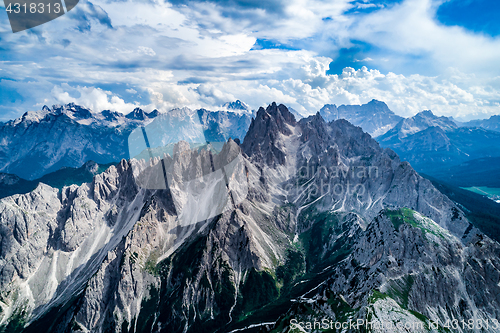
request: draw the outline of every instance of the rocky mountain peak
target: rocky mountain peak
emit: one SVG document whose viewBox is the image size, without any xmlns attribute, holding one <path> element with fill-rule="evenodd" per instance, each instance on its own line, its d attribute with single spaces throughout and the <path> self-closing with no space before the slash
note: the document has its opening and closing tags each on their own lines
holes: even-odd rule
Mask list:
<svg viewBox="0 0 500 333">
<path fill-rule="evenodd" d="M 442 116 L 438 116 L 434 114 L 431 110 L 424 110 L 411 118 L 417 126 L 426 126 L 430 127 L 435 126 L 439 127 L 446 131 L 447 130 L 453 129 L 458 127 L 451 117 Z"/>
<path fill-rule="evenodd" d="M 154 109 L 154 110 L 148 113 L 146 113 L 147 117 L 149 118 L 153 118 L 157 117 L 160 113 L 157 109 Z"/>
<path fill-rule="evenodd" d="M 393 113 L 389 108 L 385 102 L 374 99 L 371 100 L 371 101 L 366 104 L 373 107 L 375 107 L 379 108 L 380 111 L 388 112 Z"/>
<path fill-rule="evenodd" d="M 87 108 L 78 105 L 74 103 L 68 103 L 70 104 L 62 105 L 54 105 L 52 109 L 52 112 L 56 114 L 65 114 L 71 118 L 80 120 L 83 119 L 88 119 L 93 117 L 93 114 L 91 110 Z"/>
<path fill-rule="evenodd" d="M 278 105 L 274 102 L 265 109 L 261 106 L 257 112 L 256 117 L 251 123 L 242 145 L 243 151 L 249 156 L 264 161 L 269 165 L 279 164 L 283 165 L 285 161 L 285 153 L 279 148 L 283 146 L 280 143 L 282 136 L 288 136 L 292 134 L 292 129 L 296 124 L 296 120 L 292 113 L 282 104 Z"/>
<path fill-rule="evenodd" d="M 296 122 L 295 118 L 285 105 L 281 104 L 279 106 L 274 102 L 266 108 L 265 113 L 262 107 L 258 110 L 262 113 L 262 117 L 266 117 L 266 114 L 270 115 L 275 121 L 278 128 L 284 135 L 289 133 L 288 129 L 285 124 L 289 124 L 290 125 L 295 126 Z M 257 117 L 258 119 L 258 114 Z"/>
<path fill-rule="evenodd" d="M 230 110 L 243 110 L 247 111 L 250 110 L 249 106 L 245 103 L 239 100 L 237 100 L 233 102 L 227 102 L 222 105 L 223 108 Z"/>
<path fill-rule="evenodd" d="M 127 119 L 144 120 L 149 117 L 147 115 L 142 109 L 138 108 L 135 108 L 134 110 L 125 116 Z"/>
<path fill-rule="evenodd" d="M 435 117 L 435 116 L 431 110 L 425 110 L 420 112 L 415 116 L 427 117 L 431 117 L 431 118 Z"/>
<path fill-rule="evenodd" d="M 325 121 L 319 111 L 315 115 L 304 118 L 299 121 L 302 131 L 301 141 L 306 142 L 312 140 L 319 140 L 323 139 L 327 137 L 328 133 Z"/>
<path fill-rule="evenodd" d="M 337 107 L 335 104 L 326 104 L 320 111 L 320 113 L 326 121 L 331 121 L 339 119 L 345 119 L 355 125 L 360 127 L 374 137 L 378 136 L 385 133 L 396 125 L 403 118 L 397 115 L 383 102 L 374 99 L 367 103 L 362 105 L 342 105 Z"/>
<path fill-rule="evenodd" d="M 323 117 L 325 119 L 328 121 L 330 121 L 338 119 L 338 109 L 336 105 L 334 104 L 325 104 L 320 110 L 319 112 Z"/>
<path fill-rule="evenodd" d="M 101 113 L 106 121 L 113 122 L 117 120 L 124 115 L 122 115 L 122 114 L 108 110 L 103 110 Z"/>
<path fill-rule="evenodd" d="M 433 127 L 437 127 L 443 131 L 450 131 L 459 128 L 452 118 L 441 116 L 436 116 L 429 110 L 425 110 L 412 117 L 403 119 L 393 128 L 383 135 L 378 138 L 379 142 L 389 143 L 393 144 L 400 143 L 401 140 Z M 433 130 L 438 132 L 437 130 Z"/>
</svg>

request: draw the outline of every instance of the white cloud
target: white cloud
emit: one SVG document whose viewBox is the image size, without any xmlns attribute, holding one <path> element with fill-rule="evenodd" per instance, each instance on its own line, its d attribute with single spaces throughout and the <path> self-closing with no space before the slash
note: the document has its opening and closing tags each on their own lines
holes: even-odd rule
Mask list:
<svg viewBox="0 0 500 333">
<path fill-rule="evenodd" d="M 66 104 L 74 101 L 76 104 L 85 106 L 93 110 L 101 111 L 104 110 L 111 110 L 123 113 L 129 113 L 136 105 L 129 103 L 125 103 L 124 100 L 108 91 L 93 87 L 80 87 L 82 86 L 73 87 L 67 84 L 63 84 L 60 86 L 56 86 L 52 89 L 51 94 L 56 104 Z"/>
<path fill-rule="evenodd" d="M 400 4 L 374 12 L 363 16 L 350 27 L 350 38 L 366 41 L 393 54 L 393 60 L 398 62 L 397 57 L 412 57 L 416 56 L 424 58 L 426 64 L 433 67 L 434 72 L 439 73 L 443 68 L 454 67 L 469 73 L 491 74 L 500 75 L 500 68 L 495 60 L 500 54 L 500 39 L 489 37 L 485 35 L 471 32 L 457 26 L 446 26 L 438 22 L 436 18 L 436 10 L 443 1 L 421 0 L 406 0 Z"/>
<path fill-rule="evenodd" d="M 140 46 L 139 48 L 138 46 L 138 51 L 141 55 L 142 54 L 150 56 L 155 56 L 156 54 L 156 53 L 152 48 L 144 46 Z"/>
<path fill-rule="evenodd" d="M 82 1 L 67 15 L 27 32 L 2 34 L 0 44 L 7 56 L 1 61 L 2 75 L 1 87 L 18 93 L 22 98 L 0 105 L 0 118 L 5 119 L 47 104 L 73 101 L 98 110 L 111 109 L 127 113 L 137 105 L 150 109 L 156 108 L 165 109 L 178 106 L 213 107 L 230 100 L 241 99 L 254 108 L 273 101 L 288 104 L 297 110 L 307 113 L 316 112 L 324 103 L 359 104 L 375 98 L 386 102 L 397 113 L 407 116 L 427 108 L 442 114 L 457 116 L 499 114 L 500 68 L 497 60 L 500 56 L 500 40 L 468 32 L 461 28 L 441 26 L 435 19 L 436 3 L 429 0 L 410 0 L 363 15 L 344 15 L 345 11 L 353 6 L 362 7 L 371 6 L 367 0 L 353 5 L 348 1 L 292 0 L 282 8 L 273 7 L 280 2 L 262 3 L 262 8 L 222 7 L 209 2 L 190 2 L 188 6 L 175 6 L 159 1 Z M 337 57 L 339 48 L 352 46 L 354 39 L 377 47 L 379 54 L 363 54 L 351 60 L 385 70 L 345 69 L 340 75 L 325 75 L 330 63 Z M 256 40 L 265 38 L 296 46 L 303 50 L 272 49 L 252 50 Z M 430 73 L 422 73 L 415 67 L 418 63 Z M 109 87 L 121 87 L 123 94 Z"/>
</svg>

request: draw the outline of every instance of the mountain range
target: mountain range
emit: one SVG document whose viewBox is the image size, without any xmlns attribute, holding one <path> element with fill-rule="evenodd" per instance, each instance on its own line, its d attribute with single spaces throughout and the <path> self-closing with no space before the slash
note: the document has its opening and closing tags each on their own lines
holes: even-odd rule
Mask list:
<svg viewBox="0 0 500 333">
<path fill-rule="evenodd" d="M 423 111 L 412 117 L 401 120 L 395 127 L 375 139 L 383 146 L 391 148 L 398 153 L 400 157 L 410 162 L 416 170 L 436 176 L 451 168 L 476 159 L 500 157 L 500 132 L 487 130 L 481 127 L 459 127 L 452 118 L 435 116 L 431 111 Z M 484 164 L 490 168 L 491 165 Z M 496 167 L 500 169 L 500 164 Z"/>
<path fill-rule="evenodd" d="M 457 122 L 458 125 L 464 127 L 481 127 L 488 130 L 496 131 L 500 131 L 500 115 L 494 115 L 487 119 L 477 120 L 473 120 L 466 122 Z"/>
<path fill-rule="evenodd" d="M 208 111 L 204 109 L 192 110 L 185 108 L 181 110 L 177 109 L 164 113 L 155 110 L 149 113 L 137 108 L 125 115 L 107 110 L 100 112 L 94 112 L 86 108 L 71 103 L 66 105 L 55 105 L 50 109 L 45 106 L 38 112 L 27 112 L 21 117 L 0 125 L 0 172 L 13 174 L 28 180 L 32 180 L 65 167 L 80 167 L 85 163 L 91 160 L 101 164 L 117 162 L 124 158 L 130 158 L 127 143 L 128 136 L 135 128 L 147 125 L 154 119 L 159 116 L 167 118 L 171 117 L 175 118 L 180 113 L 186 113 L 202 127 L 206 138 L 210 141 L 217 141 L 226 140 L 230 137 L 243 139 L 252 117 L 251 112 Z"/>
<path fill-rule="evenodd" d="M 191 117 L 191 121 L 202 126 L 207 141 L 225 141 L 230 137 L 242 140 L 255 113 L 244 102 L 238 101 L 224 103 L 221 108 L 229 111 L 210 111 L 205 109 L 193 110 L 186 108 L 162 112 L 155 110 L 149 113 L 137 108 L 127 114 L 106 110 L 98 112 L 72 103 L 65 105 L 55 105 L 51 108 L 45 106 L 39 112 L 26 112 L 22 117 L 0 124 L 0 172 L 15 175 L 27 180 L 33 180 L 64 167 L 79 168 L 86 162 L 91 160 L 101 164 L 116 162 L 123 158 L 130 158 L 128 148 L 126 144 L 128 136 L 136 128 L 147 125 L 159 116 L 166 117 L 178 117 L 178 112 L 198 115 L 197 119 Z M 371 133 L 382 133 L 401 118 L 390 111 L 385 103 L 374 100 L 367 104 L 359 106 L 343 105 L 338 108 L 334 105 L 325 105 L 320 112 L 328 121 L 343 118 Z M 172 134 L 172 141 L 179 141 L 183 136 L 183 128 L 177 128 L 180 138 Z M 298 112 L 291 110 L 296 118 L 302 117 Z M 375 116 L 378 121 L 372 121 Z"/>
<path fill-rule="evenodd" d="M 333 332 L 337 323 L 371 323 L 361 327 L 348 326 L 345 332 L 388 332 L 386 325 L 412 324 L 408 332 L 448 331 L 453 322 L 489 325 L 488 332 L 500 332 L 492 320 L 500 317 L 500 245 L 471 223 L 461 208 L 420 175 L 391 149 L 383 148 L 367 133 L 343 119 L 326 122 L 320 113 L 297 121 L 285 106 L 274 103 L 257 111 L 242 142 L 228 138 L 218 153 L 210 148 L 192 148 L 183 141 L 174 144 L 172 155 L 146 160 L 125 160 L 94 176 L 92 182 L 55 189 L 42 183 L 31 193 L 14 195 L 0 200 L 0 332 L 249 332 L 258 330 L 267 332 L 302 331 L 314 321 L 330 323 Z M 138 180 L 137 166 L 159 168 L 173 175 L 163 189 L 143 188 Z M 201 213 L 212 209 L 214 201 L 223 197 L 226 210 L 203 221 L 189 213 L 194 209 Z M 194 208 L 182 188 L 187 188 L 205 198 Z M 190 113 L 179 108 L 175 113 L 183 120 Z M 469 327 L 458 325 L 454 331 L 469 332 Z M 217 178 L 206 178 L 222 170 L 224 175 Z"/>
<path fill-rule="evenodd" d="M 392 111 L 388 107 L 384 102 L 373 100 L 368 103 L 361 105 L 342 105 L 338 107 L 334 104 L 327 104 L 321 108 L 320 113 L 325 120 L 329 121 L 341 119 L 345 119 L 355 125 L 360 127 L 374 137 L 380 136 L 395 126 L 395 125 L 404 118 L 397 115 Z"/>
<path fill-rule="evenodd" d="M 100 164 L 116 163 L 123 158 L 127 159 L 131 157 L 127 141 L 134 129 L 146 126 L 158 118 L 163 124 L 162 130 L 168 132 L 172 143 L 187 138 L 188 128 L 203 136 L 206 142 L 225 142 L 229 137 L 242 140 L 256 111 L 250 111 L 247 104 L 238 100 L 223 104 L 220 108 L 228 111 L 192 110 L 185 108 L 161 112 L 154 110 L 148 113 L 137 107 L 127 115 L 107 110 L 96 112 L 74 104 L 56 105 L 51 108 L 44 106 L 41 111 L 25 113 L 22 117 L 0 125 L 0 171 L 4 180 L 16 177 L 31 182 L 49 173 L 57 172 L 61 168 L 78 168 L 88 161 L 95 161 Z M 498 132 L 489 130 L 494 128 L 499 118 L 493 115 L 490 119 L 460 123 L 449 117 L 437 117 L 430 111 L 423 111 L 412 117 L 403 118 L 394 114 L 383 102 L 373 100 L 367 104 L 336 106 L 328 103 L 319 112 L 326 121 L 345 119 L 372 135 L 383 146 L 394 150 L 417 170 L 459 186 L 497 186 L 492 175 L 500 173 L 499 157 Z M 5 191 L 5 195 L 24 192 L 21 187 L 10 186 L 11 192 Z M 183 126 L 179 126 L 179 119 L 183 114 L 188 116 Z M 304 117 L 293 109 L 289 109 L 296 119 Z M 176 124 L 177 128 L 168 127 L 167 123 Z"/>
</svg>

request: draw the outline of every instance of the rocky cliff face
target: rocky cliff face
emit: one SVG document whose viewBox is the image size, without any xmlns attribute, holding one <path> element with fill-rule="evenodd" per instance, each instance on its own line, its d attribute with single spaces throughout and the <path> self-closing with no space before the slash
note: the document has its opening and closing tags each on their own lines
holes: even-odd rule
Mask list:
<svg viewBox="0 0 500 333">
<path fill-rule="evenodd" d="M 92 183 L 65 188 L 60 192 L 42 184 L 29 194 L 11 196 L 0 201 L 0 308 L 0 331 L 53 332 L 222 332 L 246 328 L 280 332 L 289 328 L 292 321 L 368 319 L 392 322 L 422 322 L 422 331 L 431 331 L 432 321 L 461 320 L 492 318 L 499 315 L 500 246 L 470 224 L 458 208 L 389 149 L 383 149 L 367 134 L 343 119 L 327 123 L 319 114 L 297 121 L 284 105 L 273 104 L 259 110 L 241 146 L 229 139 L 218 155 L 210 149 L 192 150 L 182 142 L 175 145 L 172 155 L 147 161 L 124 161 L 95 177 Z M 144 189 L 137 180 L 138 171 L 163 165 L 172 176 L 163 189 Z M 220 205 L 219 198 L 226 198 L 221 213 L 210 217 L 211 200 Z M 210 178 L 217 170 L 224 170 L 225 176 Z M 235 167 L 225 168 L 240 155 Z M 187 193 L 197 198 L 193 206 Z"/>
<path fill-rule="evenodd" d="M 460 332 L 484 331 L 497 333 L 500 329 L 496 323 L 499 313 L 499 273 L 498 244 L 480 235 L 474 241 L 466 244 L 429 219 L 414 211 L 407 209 L 383 210 L 364 231 L 353 232 L 353 237 L 357 237 L 349 255 L 329 273 L 322 285 L 301 295 L 278 321 L 269 327 L 270 331 L 277 332 L 293 318 L 305 328 L 308 322 L 317 321 L 335 329 L 335 323 L 356 323 L 343 331 L 350 332 L 368 331 L 373 332 L 434 332 L 450 330 Z"/>
</svg>

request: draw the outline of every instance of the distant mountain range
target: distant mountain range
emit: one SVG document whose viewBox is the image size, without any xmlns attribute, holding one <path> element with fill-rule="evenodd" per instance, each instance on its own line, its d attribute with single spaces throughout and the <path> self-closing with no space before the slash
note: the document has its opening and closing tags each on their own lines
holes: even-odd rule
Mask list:
<svg viewBox="0 0 500 333">
<path fill-rule="evenodd" d="M 126 115 L 108 110 L 97 112 L 72 103 L 65 105 L 56 105 L 51 108 L 45 106 L 39 112 L 27 112 L 21 117 L 0 125 L 0 172 L 14 174 L 26 180 L 33 180 L 64 167 L 78 168 L 86 162 L 91 160 L 101 164 L 116 162 L 123 158 L 130 158 L 126 140 L 134 128 L 147 125 L 159 116 L 165 118 L 164 125 L 170 121 L 166 118 L 172 118 L 171 124 L 177 123 L 175 119 L 182 113 L 189 115 L 190 119 L 182 124 L 189 127 L 199 123 L 207 141 L 225 141 L 228 137 L 242 139 L 248 129 L 251 120 L 255 115 L 244 102 L 238 100 L 223 104 L 221 108 L 228 111 L 213 111 L 202 109 L 193 111 L 187 108 L 172 110 L 164 113 L 154 110 L 148 113 L 138 107 Z M 325 105 L 320 112 L 328 121 L 335 119 L 346 119 L 372 133 L 382 133 L 401 118 L 390 111 L 385 103 L 374 100 L 367 104 L 359 106 L 342 105 L 338 108 L 334 105 Z M 187 128 L 172 127 L 168 129 L 173 141 L 185 137 Z M 296 117 L 301 117 L 299 113 L 292 111 Z M 195 113 L 198 117 L 192 118 Z"/>
<path fill-rule="evenodd" d="M 480 127 L 489 130 L 496 131 L 500 131 L 500 115 L 494 115 L 489 118 L 490 119 L 477 120 L 473 120 L 466 122 L 457 122 L 458 125 L 462 127 Z"/>
<path fill-rule="evenodd" d="M 442 117 L 435 116 L 432 112 L 427 110 L 428 111 L 423 111 L 412 117 L 408 118 L 402 119 L 391 129 L 384 134 L 377 137 L 377 141 L 389 144 L 396 144 L 401 143 L 403 139 L 432 127 L 438 127 L 445 131 L 450 131 L 458 128 L 457 124 L 450 118 L 441 116 Z"/>
<path fill-rule="evenodd" d="M 0 125 L 0 172 L 13 174 L 28 180 L 32 180 L 65 167 L 80 167 L 86 162 L 91 160 L 101 164 L 116 162 L 124 158 L 129 158 L 129 150 L 127 144 L 128 137 L 134 128 L 147 125 L 160 115 L 166 119 L 176 117 L 180 112 L 185 114 L 189 117 L 191 122 L 196 122 L 200 127 L 208 141 L 224 141 L 228 138 L 243 138 L 253 117 L 251 112 L 210 111 L 206 110 L 175 109 L 163 114 L 156 110 L 148 113 L 138 108 L 126 115 L 108 110 L 100 112 L 94 112 L 86 108 L 71 103 L 66 105 L 57 105 L 50 109 L 45 106 L 38 112 L 27 112 L 21 117 Z M 180 137 L 172 135 L 172 140 L 180 140 L 184 134 L 181 128 L 174 128 L 175 132 Z"/>
<path fill-rule="evenodd" d="M 107 110 L 96 112 L 74 104 L 58 105 L 49 108 L 45 106 L 39 112 L 27 112 L 20 118 L 0 124 L 0 172 L 16 175 L 27 180 L 33 180 L 64 167 L 77 168 L 91 160 L 101 164 L 116 162 L 123 158 L 130 158 L 127 137 L 137 127 L 146 126 L 159 117 L 163 120 L 164 130 L 169 132 L 173 142 L 179 139 L 189 137 L 188 128 L 200 127 L 206 140 L 213 142 L 223 142 L 229 138 L 240 139 L 244 137 L 252 119 L 256 114 L 243 102 L 238 100 L 221 105 L 222 111 L 176 109 L 166 112 L 153 111 L 148 113 L 138 107 L 127 115 Z M 459 170 L 460 164 L 474 160 L 500 156 L 498 124 L 500 116 L 493 116 L 489 119 L 458 123 L 453 118 L 436 116 L 430 111 L 423 111 L 411 118 L 403 118 L 392 112 L 384 102 L 373 100 L 363 105 L 341 105 L 327 104 L 318 112 L 327 121 L 345 119 L 372 135 L 383 146 L 393 149 L 404 159 L 408 160 L 417 170 L 439 177 L 451 170 Z M 493 166 L 500 174 L 500 167 L 495 159 L 487 164 L 477 164 L 475 180 L 481 175 L 486 176 Z M 177 120 L 181 115 L 188 117 L 181 127 Z M 298 119 L 302 117 L 297 111 L 289 110 Z M 169 122 L 177 125 L 168 127 Z M 480 171 L 488 165 L 488 170 Z"/>
<path fill-rule="evenodd" d="M 330 121 L 338 119 L 345 119 L 369 133 L 384 147 L 392 148 L 403 159 L 409 161 L 415 169 L 460 186 L 499 186 L 496 175 L 500 175 L 500 161 L 496 158 L 500 156 L 500 116 L 493 116 L 488 119 L 465 122 L 457 122 L 452 117 L 436 116 L 429 110 L 423 111 L 412 117 L 403 118 L 394 114 L 383 102 L 374 100 L 364 105 L 342 105 L 338 107 L 330 104 L 325 105 L 320 112 L 324 119 Z"/>
<path fill-rule="evenodd" d="M 500 157 L 500 132 L 492 131 L 479 127 L 459 127 L 451 118 L 435 116 L 431 111 L 424 111 L 412 117 L 401 120 L 395 127 L 383 135 L 376 138 L 381 145 L 392 149 L 398 153 L 402 158 L 410 162 L 416 170 L 436 176 L 445 170 L 462 163 L 481 158 Z M 495 166 L 500 169 L 500 165 Z"/>
</svg>

